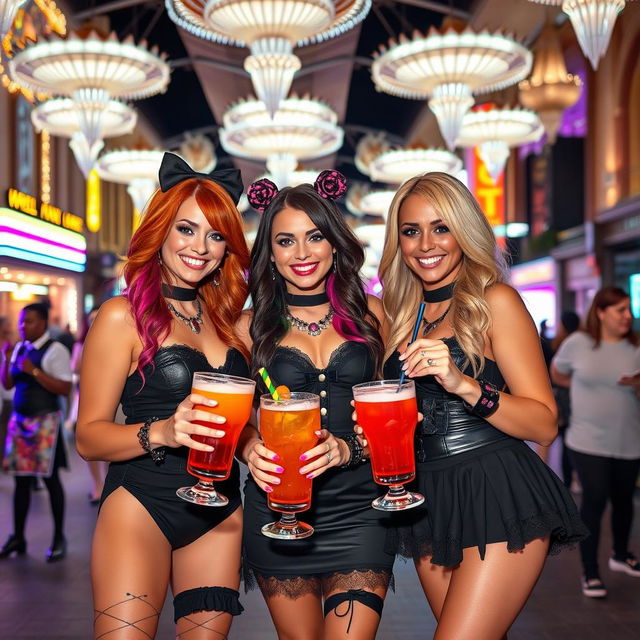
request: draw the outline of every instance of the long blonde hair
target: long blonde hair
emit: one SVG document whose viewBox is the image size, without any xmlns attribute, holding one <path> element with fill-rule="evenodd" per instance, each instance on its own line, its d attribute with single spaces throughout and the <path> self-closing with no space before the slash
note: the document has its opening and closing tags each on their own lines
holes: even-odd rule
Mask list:
<svg viewBox="0 0 640 640">
<path fill-rule="evenodd" d="M 399 244 L 399 211 L 408 195 L 419 195 L 434 207 L 459 245 L 463 255 L 449 314 L 454 334 L 466 356 L 475 377 L 483 369 L 485 362 L 484 353 L 486 338 L 491 322 L 490 310 L 485 298 L 486 289 L 495 283 L 504 281 L 507 267 L 505 259 L 497 244 L 493 231 L 477 202 L 463 183 L 446 173 L 432 172 L 411 178 L 399 188 L 392 202 L 387 220 L 384 248 L 380 266 L 380 278 L 383 284 L 383 304 L 390 330 L 385 358 L 389 356 L 411 332 L 416 318 L 416 313 L 423 296 L 422 280 L 404 263 Z"/>
</svg>

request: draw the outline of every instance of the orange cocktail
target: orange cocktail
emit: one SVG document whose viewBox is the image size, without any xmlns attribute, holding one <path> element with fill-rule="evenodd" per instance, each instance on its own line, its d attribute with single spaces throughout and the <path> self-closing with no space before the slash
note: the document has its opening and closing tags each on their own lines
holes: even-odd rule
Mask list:
<svg viewBox="0 0 640 640">
<path fill-rule="evenodd" d="M 190 450 L 186 469 L 200 480 L 194 487 L 181 488 L 177 493 L 180 497 L 191 502 L 208 506 L 222 506 L 228 503 L 227 499 L 216 492 L 212 481 L 220 481 L 228 478 L 231 470 L 235 451 L 240 434 L 250 416 L 256 382 L 248 379 L 216 373 L 198 372 L 194 374 L 192 393 L 216 400 L 217 404 L 214 408 L 206 405 L 194 405 L 194 410 L 201 411 L 225 417 L 226 421 L 221 424 L 197 420 L 193 423 L 226 432 L 222 438 L 193 434 L 192 438 L 197 441 L 212 446 L 213 451 Z"/>
<path fill-rule="evenodd" d="M 309 509 L 311 502 L 312 481 L 298 471 L 301 465 L 300 456 L 318 443 L 318 437 L 315 432 L 320 430 L 319 396 L 313 394 L 292 392 L 289 398 L 276 401 L 269 395 L 262 396 L 260 406 L 260 431 L 266 447 L 278 455 L 280 464 L 285 470 L 280 476 L 281 483 L 273 486 L 273 492 L 268 495 L 268 507 L 283 514 L 280 522 L 267 525 L 261 530 L 265 536 L 283 539 L 297 539 L 309 536 L 313 533 L 313 529 L 304 523 L 298 522 L 294 514 Z"/>
<path fill-rule="evenodd" d="M 373 501 L 372 506 L 377 509 L 387 511 L 403 510 L 416 506 L 424 501 L 424 497 L 419 494 L 407 492 L 402 485 L 415 479 L 414 434 L 418 417 L 414 381 L 408 381 L 401 384 L 398 379 L 360 384 L 353 387 L 358 424 L 362 427 L 370 449 L 373 475 L 375 482 L 389 486 L 389 491 L 386 496 Z"/>
</svg>

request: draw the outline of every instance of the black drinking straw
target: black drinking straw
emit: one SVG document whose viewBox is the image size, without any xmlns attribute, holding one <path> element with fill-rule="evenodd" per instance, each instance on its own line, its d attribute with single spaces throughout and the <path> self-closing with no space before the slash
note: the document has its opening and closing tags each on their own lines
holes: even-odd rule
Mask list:
<svg viewBox="0 0 640 640">
<path fill-rule="evenodd" d="M 421 302 L 419 307 L 416 321 L 414 326 L 413 333 L 411 339 L 407 344 L 408 347 L 411 344 L 416 340 L 419 329 L 421 325 L 425 308 L 425 303 Z M 404 383 L 406 374 L 403 370 L 400 375 L 399 384 L 396 392 L 399 392 L 403 383 Z"/>
</svg>

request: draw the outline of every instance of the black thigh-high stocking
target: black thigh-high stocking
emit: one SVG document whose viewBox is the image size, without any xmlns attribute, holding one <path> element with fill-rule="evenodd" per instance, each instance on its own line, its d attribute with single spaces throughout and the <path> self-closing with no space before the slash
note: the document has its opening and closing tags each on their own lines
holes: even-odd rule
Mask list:
<svg viewBox="0 0 640 640">
<path fill-rule="evenodd" d="M 15 487 L 13 507 L 14 513 L 14 535 L 20 539 L 24 538 L 24 532 L 26 520 L 30 505 L 31 495 L 31 487 L 33 480 L 33 476 L 15 476 Z"/>
<path fill-rule="evenodd" d="M 60 540 L 63 536 L 63 526 L 65 503 L 65 499 L 63 487 L 58 474 L 57 467 L 49 478 L 44 478 L 44 482 L 49 493 L 50 503 L 54 524 L 54 543 Z"/>
</svg>

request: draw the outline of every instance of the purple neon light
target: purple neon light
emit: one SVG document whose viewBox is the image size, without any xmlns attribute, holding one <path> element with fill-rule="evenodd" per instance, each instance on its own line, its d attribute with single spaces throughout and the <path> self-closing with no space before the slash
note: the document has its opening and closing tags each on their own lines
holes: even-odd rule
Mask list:
<svg viewBox="0 0 640 640">
<path fill-rule="evenodd" d="M 86 250 L 80 249 L 38 236 L 6 226 L 0 224 L 0 233 L 4 232 L 40 242 L 54 246 L 60 247 L 67 250 L 74 251 L 82 255 L 86 255 Z"/>
</svg>

